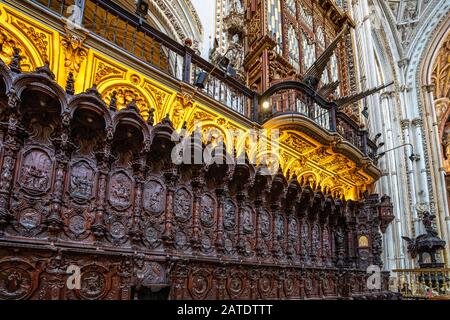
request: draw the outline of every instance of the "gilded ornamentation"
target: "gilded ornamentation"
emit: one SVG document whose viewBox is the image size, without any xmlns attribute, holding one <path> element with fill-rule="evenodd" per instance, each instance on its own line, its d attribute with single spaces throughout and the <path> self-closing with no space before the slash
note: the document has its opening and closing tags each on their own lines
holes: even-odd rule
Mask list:
<svg viewBox="0 0 450 320">
<path fill-rule="evenodd" d="M 450 106 L 450 58 L 449 60 L 450 52 L 450 34 L 443 44 L 440 50 L 434 66 L 433 72 L 431 77 L 434 90 L 434 94 L 433 94 L 435 101 L 436 115 L 439 123 L 443 123 L 448 119 L 444 119 L 444 117 L 447 113 Z M 440 126 L 440 130 L 444 129 L 443 128 L 442 124 Z M 445 133 L 444 136 L 445 139 Z"/>
<path fill-rule="evenodd" d="M 103 62 L 99 61 L 95 72 L 94 83 L 98 85 L 99 84 L 103 81 L 112 77 L 119 75 L 121 75 L 123 72 L 116 68 L 110 65 Z"/>
<path fill-rule="evenodd" d="M 83 43 L 84 39 L 80 39 L 73 35 L 62 39 L 61 44 L 64 50 L 65 58 L 65 63 L 64 65 L 66 69 L 67 73 L 72 72 L 75 79 L 76 79 L 81 67 L 81 65 L 87 56 L 87 50 L 83 47 Z"/>
<path fill-rule="evenodd" d="M 192 106 L 192 102 L 184 98 L 185 97 L 178 96 L 172 105 L 172 112 L 171 119 L 175 128 L 180 128 L 183 124 L 186 115 L 188 111 Z"/>
<path fill-rule="evenodd" d="M 49 41 L 48 36 L 34 27 L 26 24 L 19 20 L 17 20 L 12 23 L 17 26 L 18 30 L 24 33 L 36 48 L 40 54 L 43 61 L 49 61 L 48 51 Z"/>
<path fill-rule="evenodd" d="M 153 85 L 148 83 L 145 87 L 151 94 L 155 100 L 156 104 L 155 109 L 160 113 L 161 113 L 168 97 L 167 93 L 157 88 Z M 161 114 L 159 114 L 160 117 L 164 116 Z"/>
<path fill-rule="evenodd" d="M 14 48 L 20 49 L 19 50 L 22 58 L 20 62 L 20 66 L 23 71 L 31 71 L 34 66 L 32 66 L 31 61 L 27 53 L 24 49 L 23 45 L 13 37 L 11 35 L 8 31 L 0 27 L 0 58 L 7 66 L 11 63 L 14 53 Z"/>
<path fill-rule="evenodd" d="M 111 98 L 115 91 L 115 105 L 118 110 L 121 110 L 134 101 L 141 112 L 148 112 L 149 103 L 142 93 L 137 89 L 131 86 L 125 86 L 114 86 L 107 89 L 102 92 L 102 99 L 109 105 L 111 102 Z"/>
</svg>

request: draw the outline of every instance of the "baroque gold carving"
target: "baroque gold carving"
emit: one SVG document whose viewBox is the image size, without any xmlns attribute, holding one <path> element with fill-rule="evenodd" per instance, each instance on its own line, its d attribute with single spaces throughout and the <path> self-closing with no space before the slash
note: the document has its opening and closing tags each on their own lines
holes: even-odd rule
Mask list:
<svg viewBox="0 0 450 320">
<path fill-rule="evenodd" d="M 40 54 L 44 62 L 49 61 L 49 57 L 48 53 L 49 49 L 49 40 L 47 35 L 34 27 L 26 24 L 20 20 L 16 20 L 13 24 L 30 40 Z"/>
<path fill-rule="evenodd" d="M 99 61 L 96 68 L 95 72 L 94 83 L 98 85 L 99 84 L 103 81 L 112 77 L 123 74 L 123 72 L 112 66 L 103 62 Z"/>
<path fill-rule="evenodd" d="M 82 62 L 86 59 L 87 55 L 87 50 L 83 46 L 83 41 L 85 40 L 79 38 L 74 35 L 61 39 L 61 44 L 64 50 L 65 58 L 65 63 L 64 65 L 66 69 L 67 73 L 72 72 L 75 80 L 79 72 L 81 67 Z"/>
<path fill-rule="evenodd" d="M 159 89 L 153 85 L 149 83 L 145 84 L 145 89 L 149 91 L 155 100 L 156 102 L 155 110 L 156 110 L 158 116 L 161 118 L 164 116 L 160 113 L 162 112 L 167 99 L 169 95 L 165 92 L 164 91 Z"/>
<path fill-rule="evenodd" d="M 447 111 L 450 105 L 450 39 L 450 35 L 449 35 L 442 46 L 440 50 L 437 58 L 435 63 L 432 75 L 432 83 L 434 86 L 434 94 L 436 111 L 437 117 L 439 122 L 447 120 L 443 118 Z"/>
<path fill-rule="evenodd" d="M 109 88 L 102 92 L 102 97 L 104 101 L 108 104 L 110 103 L 112 93 L 115 91 L 117 100 L 116 105 L 119 110 L 124 108 L 135 99 L 136 104 L 143 115 L 148 114 L 149 107 L 149 103 L 139 90 L 130 86 L 114 86 Z"/>
<path fill-rule="evenodd" d="M 4 28 L 0 27 L 0 57 L 5 64 L 9 65 L 13 56 L 14 51 L 12 50 L 17 47 L 20 51 L 20 53 L 22 58 L 20 63 L 22 71 L 26 72 L 31 71 L 33 67 L 31 61 L 30 57 L 24 46 Z"/>
<path fill-rule="evenodd" d="M 192 101 L 189 100 L 182 96 L 177 96 L 172 106 L 172 110 L 171 119 L 173 124 L 175 128 L 180 128 L 183 124 L 185 118 L 188 111 L 192 106 L 193 105 Z"/>
</svg>

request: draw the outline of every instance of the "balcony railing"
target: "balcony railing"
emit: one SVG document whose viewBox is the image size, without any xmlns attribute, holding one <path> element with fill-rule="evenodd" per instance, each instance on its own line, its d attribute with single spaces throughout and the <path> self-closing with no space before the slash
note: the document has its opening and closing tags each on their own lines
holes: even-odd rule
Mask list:
<svg viewBox="0 0 450 320">
<path fill-rule="evenodd" d="M 403 269 L 393 270 L 397 276 L 397 291 L 402 294 L 403 297 L 413 299 L 450 299 L 450 268 L 443 268 L 441 269 Z"/>
<path fill-rule="evenodd" d="M 127 53 L 145 62 L 152 67 L 179 81 L 194 85 L 199 72 L 205 72 L 209 74 L 208 80 L 203 88 L 199 88 L 205 95 L 253 121 L 260 122 L 264 119 L 259 116 L 261 97 L 246 86 L 195 53 L 193 49 L 179 43 L 160 31 L 154 28 L 135 14 L 111 0 L 83 0 L 84 6 L 82 21 L 83 27 L 98 36 L 116 46 Z M 344 113 L 337 111 L 334 104 L 320 97 L 309 87 L 303 84 L 301 90 L 297 89 L 279 90 L 270 95 L 268 99 L 271 104 L 271 117 L 284 112 L 297 113 L 312 120 L 321 127 L 331 132 L 338 132 L 343 138 L 356 147 L 365 155 L 375 159 L 376 155 L 376 145 L 367 138 L 367 132 L 359 128 L 358 124 Z M 81 0 L 28 0 L 46 7 L 57 14 L 68 18 L 71 14 L 69 7 Z"/>
</svg>

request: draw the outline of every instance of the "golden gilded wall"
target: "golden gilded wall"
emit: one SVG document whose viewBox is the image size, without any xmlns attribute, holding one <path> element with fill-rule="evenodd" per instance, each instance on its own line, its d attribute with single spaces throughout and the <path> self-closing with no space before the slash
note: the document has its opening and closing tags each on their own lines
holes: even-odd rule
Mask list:
<svg viewBox="0 0 450 320">
<path fill-rule="evenodd" d="M 11 60 L 14 46 L 19 48 L 22 57 L 21 66 L 23 72 L 32 71 L 48 62 L 56 77 L 56 81 L 64 88 L 69 74 L 72 73 L 75 81 L 75 93 L 80 93 L 95 85 L 108 105 L 112 94 L 115 91 L 119 109 L 124 107 L 134 99 L 145 120 L 152 111 L 154 120 L 157 124 L 168 114 L 176 129 L 180 129 L 185 122 L 188 131 L 193 132 L 196 121 L 201 121 L 205 142 L 210 142 L 211 131 L 224 135 L 228 151 L 239 155 L 243 152 L 254 153 L 258 151 L 250 145 L 249 132 L 253 129 L 280 129 L 278 160 L 284 173 L 290 177 L 295 173 L 300 181 L 308 181 L 335 194 L 341 195 L 348 199 L 356 199 L 366 190 L 373 191 L 373 185 L 381 173 L 371 162 L 347 143 L 343 142 L 340 136 L 327 134 L 324 130 L 307 123 L 302 125 L 309 130 L 302 130 L 291 124 L 269 124 L 264 128 L 248 120 L 244 121 L 238 117 L 228 116 L 220 112 L 220 106 L 211 107 L 197 101 L 194 87 L 187 90 L 195 94 L 187 94 L 183 88 L 186 84 L 178 84 L 179 90 L 172 89 L 154 80 L 150 70 L 145 74 L 137 72 L 122 62 L 115 61 L 96 50 L 94 46 L 86 47 L 84 37 L 56 31 L 43 22 L 29 17 L 4 4 L 0 4 L 0 57 L 7 65 Z M 229 133 L 236 131 L 244 132 L 239 137 Z M 261 159 L 262 154 L 249 154 L 257 159 Z"/>
</svg>

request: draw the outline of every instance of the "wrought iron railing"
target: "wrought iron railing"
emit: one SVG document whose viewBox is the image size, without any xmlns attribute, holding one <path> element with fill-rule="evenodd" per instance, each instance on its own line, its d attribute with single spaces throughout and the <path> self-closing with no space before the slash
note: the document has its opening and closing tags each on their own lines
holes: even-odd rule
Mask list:
<svg viewBox="0 0 450 320">
<path fill-rule="evenodd" d="M 439 269 L 401 269 L 393 270 L 396 275 L 396 285 L 398 292 L 402 294 L 402 297 L 414 299 L 450 299 L 450 268 L 441 268 Z"/>
<path fill-rule="evenodd" d="M 197 89 L 206 95 L 238 113 L 254 121 L 259 122 L 263 121 L 259 114 L 261 107 L 261 97 L 239 81 L 232 77 L 228 76 L 226 72 L 200 57 L 192 48 L 179 43 L 160 31 L 154 28 L 134 13 L 110 0 L 84 0 L 84 8 L 82 20 L 83 27 L 103 39 L 117 46 L 126 53 L 144 61 L 151 66 L 178 80 L 194 86 L 200 71 L 209 75 L 204 87 Z M 366 131 L 359 128 L 358 124 L 344 113 L 337 111 L 334 104 L 322 98 L 304 84 L 301 90 L 296 89 L 280 90 L 272 93 L 268 98 L 271 110 L 271 117 L 287 112 L 297 113 L 310 119 L 323 128 L 331 132 L 338 132 L 346 140 L 355 146 L 365 155 L 375 160 L 377 151 L 375 143 L 369 140 Z M 67 9 L 80 0 L 28 0 L 44 6 L 60 16 L 69 17 L 71 10 Z"/>
<path fill-rule="evenodd" d="M 272 116 L 283 113 L 298 113 L 312 120 L 322 127 L 330 131 L 333 131 L 332 124 L 334 120 L 331 117 L 331 111 L 330 113 L 331 106 L 323 105 L 316 102 L 309 95 L 299 90 L 292 89 L 286 90 L 279 91 L 271 95 L 269 103 L 271 108 L 270 115 Z"/>
</svg>

